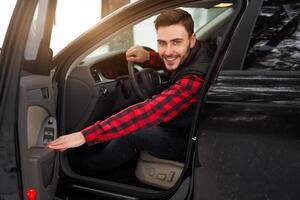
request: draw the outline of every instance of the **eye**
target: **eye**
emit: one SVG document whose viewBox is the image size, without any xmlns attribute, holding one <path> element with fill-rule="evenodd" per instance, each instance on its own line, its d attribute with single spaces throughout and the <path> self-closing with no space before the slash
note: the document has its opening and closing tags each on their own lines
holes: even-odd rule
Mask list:
<svg viewBox="0 0 300 200">
<path fill-rule="evenodd" d="M 181 40 L 176 40 L 172 41 L 173 45 L 177 45 L 181 44 Z"/>
<path fill-rule="evenodd" d="M 165 46 L 166 44 L 166 42 L 162 41 L 158 41 L 158 45 L 161 46 Z"/>
</svg>

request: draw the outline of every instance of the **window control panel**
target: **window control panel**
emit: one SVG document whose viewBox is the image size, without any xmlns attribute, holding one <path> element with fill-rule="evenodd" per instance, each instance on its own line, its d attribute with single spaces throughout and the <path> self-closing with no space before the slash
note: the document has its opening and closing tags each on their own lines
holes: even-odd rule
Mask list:
<svg viewBox="0 0 300 200">
<path fill-rule="evenodd" d="M 55 118 L 51 116 L 48 116 L 44 121 L 40 129 L 39 135 L 37 140 L 36 147 L 45 147 L 47 144 L 55 139 L 56 139 L 57 135 L 57 123 Z"/>
<path fill-rule="evenodd" d="M 44 128 L 43 143 L 45 145 L 47 145 L 49 142 L 54 140 L 54 128 L 50 127 L 46 127 Z"/>
</svg>

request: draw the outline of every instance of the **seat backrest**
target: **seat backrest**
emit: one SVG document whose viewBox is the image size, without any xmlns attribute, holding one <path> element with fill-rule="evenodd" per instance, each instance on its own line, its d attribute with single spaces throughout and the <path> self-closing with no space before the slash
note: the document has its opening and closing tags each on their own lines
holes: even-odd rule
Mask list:
<svg viewBox="0 0 300 200">
<path fill-rule="evenodd" d="M 172 161 L 158 158 L 153 156 L 146 152 L 141 151 L 140 156 L 138 160 L 136 169 L 135 173 L 138 180 L 146 184 L 164 189 L 168 189 L 172 187 L 176 183 L 180 176 L 183 168 L 184 164 L 180 162 Z"/>
</svg>

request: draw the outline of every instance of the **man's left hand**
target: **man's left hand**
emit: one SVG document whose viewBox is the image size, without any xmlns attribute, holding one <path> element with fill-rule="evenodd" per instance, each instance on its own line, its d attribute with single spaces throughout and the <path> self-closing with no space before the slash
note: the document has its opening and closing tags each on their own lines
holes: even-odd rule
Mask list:
<svg viewBox="0 0 300 200">
<path fill-rule="evenodd" d="M 46 146 L 49 148 L 61 151 L 63 151 L 69 148 L 71 148 L 78 147 L 82 145 L 87 142 L 86 141 L 85 138 L 81 132 L 76 132 L 74 133 L 62 136 L 53 141 L 52 141 Z"/>
</svg>

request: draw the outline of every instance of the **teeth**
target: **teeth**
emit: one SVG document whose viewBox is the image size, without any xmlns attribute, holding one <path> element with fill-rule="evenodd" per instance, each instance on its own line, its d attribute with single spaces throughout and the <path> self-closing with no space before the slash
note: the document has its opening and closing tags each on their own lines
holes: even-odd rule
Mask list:
<svg viewBox="0 0 300 200">
<path fill-rule="evenodd" d="M 176 60 L 177 57 L 173 57 L 169 58 L 164 58 L 168 61 L 172 61 Z"/>
</svg>

